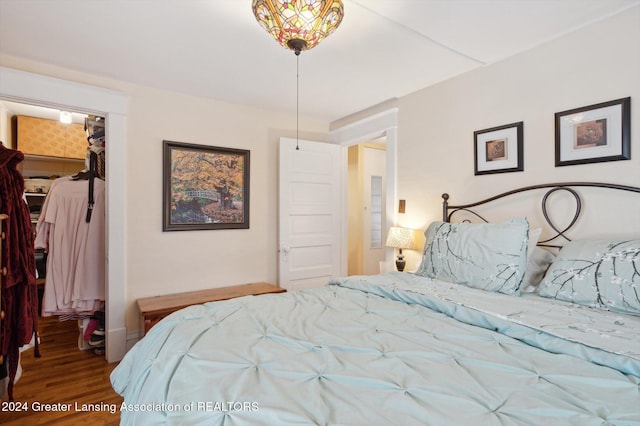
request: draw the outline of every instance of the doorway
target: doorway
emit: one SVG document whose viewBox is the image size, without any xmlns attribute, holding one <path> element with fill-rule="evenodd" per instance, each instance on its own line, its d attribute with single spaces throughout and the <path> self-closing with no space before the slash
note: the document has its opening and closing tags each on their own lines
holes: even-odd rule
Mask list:
<svg viewBox="0 0 640 426">
<path fill-rule="evenodd" d="M 395 208 L 397 201 L 397 192 L 396 169 L 398 138 L 397 134 L 398 108 L 394 107 L 371 116 L 335 129 L 330 132 L 332 142 L 343 146 L 344 158 L 342 171 L 343 175 L 343 182 L 348 182 L 348 147 L 380 138 L 385 138 L 386 152 L 385 160 L 386 166 L 385 170 L 386 182 L 384 189 L 384 219 L 383 234 L 395 223 L 397 212 Z M 343 208 L 343 216 L 341 220 L 344 229 L 342 235 L 341 250 L 342 256 L 341 275 L 348 275 L 348 249 L 349 245 L 347 227 L 349 198 L 347 184 L 343 185 L 341 204 Z M 394 248 L 385 248 L 385 260 L 393 258 Z"/>
<path fill-rule="evenodd" d="M 106 195 L 107 261 L 106 268 L 106 317 L 105 321 L 106 335 L 106 358 L 109 363 L 121 360 L 127 350 L 127 336 L 125 324 L 126 253 L 125 236 L 125 196 L 126 192 L 124 166 L 126 162 L 126 120 L 128 96 L 120 92 L 26 72 L 0 66 L 0 100 L 4 100 L 60 109 L 79 111 L 103 116 L 106 120 L 106 133 L 108 140 L 106 147 L 106 174 L 107 178 Z"/>
<path fill-rule="evenodd" d="M 24 179 L 24 194 L 30 213 L 33 230 L 37 232 L 35 252 L 37 270 L 38 302 L 38 314 L 48 330 L 60 324 L 60 329 L 69 328 L 63 321 L 79 322 L 77 327 L 70 327 L 79 335 L 67 350 L 91 350 L 98 355 L 104 356 L 104 318 L 105 272 L 106 262 L 104 184 L 104 118 L 73 111 L 60 111 L 56 109 L 18 102 L 0 101 L 0 136 L 7 147 L 21 151 L 25 157 L 18 167 Z M 55 208 L 46 209 L 49 192 L 55 192 L 54 199 L 65 214 L 54 220 L 58 236 L 54 238 L 52 221 Z M 95 157 L 93 172 L 96 178 L 89 179 L 89 152 Z M 92 210 L 87 210 L 88 201 L 93 196 L 95 200 Z M 46 214 L 50 219 L 40 221 Z M 89 324 L 96 325 L 87 331 Z M 76 197 L 83 194 L 86 199 Z M 91 323 L 90 316 L 96 320 Z"/>
<path fill-rule="evenodd" d="M 380 264 L 385 261 L 386 255 L 385 241 L 386 231 L 386 138 L 382 137 L 370 142 L 362 143 L 348 147 L 348 222 L 347 226 L 348 238 L 348 275 L 371 275 L 380 273 Z"/>
</svg>

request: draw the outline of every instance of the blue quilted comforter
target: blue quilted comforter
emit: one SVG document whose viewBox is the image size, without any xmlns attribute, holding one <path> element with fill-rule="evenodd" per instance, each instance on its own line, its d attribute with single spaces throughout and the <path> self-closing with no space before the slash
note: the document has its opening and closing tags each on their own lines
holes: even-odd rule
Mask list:
<svg viewBox="0 0 640 426">
<path fill-rule="evenodd" d="M 336 280 L 324 288 L 286 293 L 242 298 L 188 307 L 165 318 L 131 349 L 110 376 L 114 389 L 124 397 L 121 413 L 121 424 L 237 425 L 640 425 L 640 361 L 637 356 L 640 340 L 633 340 L 638 320 L 630 317 L 631 338 L 618 330 L 610 332 L 629 346 L 618 351 L 597 347 L 578 338 L 562 337 L 562 333 L 524 324 L 522 308 L 517 304 L 514 313 L 490 313 L 484 304 L 479 307 L 455 301 L 443 289 L 432 294 L 421 289 L 448 285 L 408 274 L 391 273 L 382 276 Z M 496 305 L 503 308 L 506 303 L 520 298 L 502 295 Z M 627 318 L 611 320 L 623 328 Z"/>
</svg>

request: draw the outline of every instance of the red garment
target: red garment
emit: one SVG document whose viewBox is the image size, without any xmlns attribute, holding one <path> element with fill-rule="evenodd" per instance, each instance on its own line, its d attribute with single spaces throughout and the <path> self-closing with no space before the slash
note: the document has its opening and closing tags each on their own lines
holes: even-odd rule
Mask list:
<svg viewBox="0 0 640 426">
<path fill-rule="evenodd" d="M 9 381 L 8 392 L 10 400 L 13 400 L 13 384 L 17 370 L 19 358 L 19 347 L 29 343 L 37 330 L 38 322 L 38 294 L 37 290 L 34 242 L 34 234 L 28 207 L 23 197 L 24 187 L 24 179 L 16 166 L 24 160 L 24 155 L 19 151 L 9 149 L 0 144 L 0 212 L 9 216 L 4 222 L 5 239 L 2 245 L 2 266 L 7 268 L 7 275 L 2 279 L 1 308 L 5 313 L 5 318 L 2 322 L 0 345 L 0 353 L 9 357 Z M 40 357 L 36 338 L 35 356 Z"/>
<path fill-rule="evenodd" d="M 87 343 L 90 339 L 92 334 L 97 328 L 100 322 L 96 319 L 90 319 L 88 323 L 87 322 L 87 327 L 84 333 L 83 338 Z"/>
</svg>

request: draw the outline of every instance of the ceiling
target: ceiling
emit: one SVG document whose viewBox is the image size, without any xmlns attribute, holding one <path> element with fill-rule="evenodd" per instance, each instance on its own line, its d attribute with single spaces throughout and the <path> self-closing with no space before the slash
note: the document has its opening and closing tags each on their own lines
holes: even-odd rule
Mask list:
<svg viewBox="0 0 640 426">
<path fill-rule="evenodd" d="M 55 0 L 0 0 L 0 54 L 15 56 L 133 83 L 265 109 L 294 113 L 296 108 L 296 56 L 278 45 L 258 24 L 251 12 L 251 0 Z M 300 115 L 334 121 L 372 106 L 507 58 L 632 7 L 640 7 L 640 0 L 344 0 L 345 16 L 341 26 L 334 33 L 312 50 L 303 52 L 299 58 Z"/>
</svg>

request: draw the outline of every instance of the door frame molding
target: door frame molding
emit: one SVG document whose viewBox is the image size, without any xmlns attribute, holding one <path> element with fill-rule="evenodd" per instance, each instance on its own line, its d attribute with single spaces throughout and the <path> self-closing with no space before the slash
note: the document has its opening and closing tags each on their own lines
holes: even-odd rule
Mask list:
<svg viewBox="0 0 640 426">
<path fill-rule="evenodd" d="M 99 115 L 105 117 L 107 143 L 106 148 L 106 243 L 106 280 L 105 284 L 106 300 L 106 358 L 109 363 L 121 360 L 127 350 L 126 343 L 127 334 L 125 325 L 126 285 L 126 185 L 126 124 L 129 96 L 124 93 L 102 88 L 4 67 L 0 67 L 0 99 L 59 109 L 63 109 Z"/>
<path fill-rule="evenodd" d="M 347 273 L 347 256 L 348 238 L 346 226 L 347 222 L 347 184 L 348 147 L 357 144 L 382 137 L 386 138 L 387 155 L 386 162 L 387 183 L 386 188 L 386 204 L 385 208 L 386 216 L 386 229 L 395 224 L 397 217 L 397 212 L 395 208 L 397 204 L 397 175 L 398 117 L 399 108 L 395 107 L 330 131 L 331 142 L 342 146 L 342 165 L 341 170 L 342 178 L 341 199 L 343 207 L 341 221 L 342 225 L 341 252 L 341 272 L 344 277 Z M 386 248 L 386 259 L 393 258 L 393 248 Z"/>
</svg>

